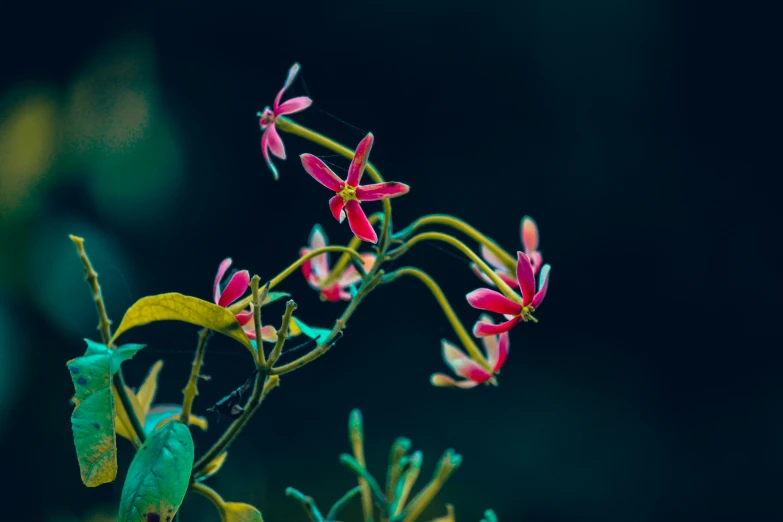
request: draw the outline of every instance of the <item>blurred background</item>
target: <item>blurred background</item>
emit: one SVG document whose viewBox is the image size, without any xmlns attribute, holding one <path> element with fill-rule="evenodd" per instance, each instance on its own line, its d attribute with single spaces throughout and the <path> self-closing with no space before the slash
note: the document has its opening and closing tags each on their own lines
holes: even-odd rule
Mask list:
<svg viewBox="0 0 783 522">
<path fill-rule="evenodd" d="M 337 457 L 348 450 L 347 417 L 355 406 L 364 412 L 369 468 L 382 478 L 391 441 L 405 434 L 425 456 L 421 485 L 444 449 L 454 447 L 465 459 L 427 514 L 436 517 L 453 501 L 459 522 L 477 521 L 488 507 L 506 521 L 769 520 L 781 515 L 779 496 L 783 463 L 779 336 L 768 328 L 781 295 L 780 256 L 763 244 L 778 241 L 776 189 L 752 175 L 772 170 L 764 152 L 773 148 L 768 59 L 772 19 L 688 3 L 635 1 L 402 2 L 212 3 L 139 2 L 132 12 L 119 3 L 27 4 L 4 8 L 0 86 L 0 447 L 10 454 L 3 520 L 112 521 L 123 481 L 89 490 L 80 483 L 70 426 L 72 385 L 64 363 L 84 352 L 83 338 L 99 339 L 92 302 L 69 232 L 85 237 L 115 326 L 128 306 L 145 295 L 174 291 L 209 299 L 215 269 L 224 257 L 269 279 L 295 259 L 314 222 L 322 223 L 333 244 L 348 242 L 351 232 L 332 218 L 326 204 L 329 194 L 305 175 L 296 157 L 303 152 L 330 154 L 295 137 L 283 135 L 290 160 L 276 162 L 282 178 L 276 183 L 262 160 L 256 112 L 271 104 L 292 62 L 300 61 L 303 73 L 288 93 L 313 97 L 314 105 L 294 119 L 353 148 L 368 130 L 377 136 L 371 159 L 387 178 L 412 185 L 410 194 L 394 202 L 396 228 L 431 212 L 459 215 L 513 251 L 519 248 L 518 221 L 527 213 L 539 222 L 544 260 L 553 266 L 549 293 L 536 325 L 522 325 L 511 333 L 511 354 L 498 386 L 468 391 L 432 388 L 428 375 L 441 370 L 440 339 L 457 340 L 428 291 L 415 279 L 380 288 L 359 307 L 343 340 L 324 358 L 284 378 L 231 450 L 223 472 L 209 482 L 229 500 L 254 503 L 269 522 L 307 519 L 298 505 L 283 495 L 289 485 L 313 496 L 324 509 L 356 483 Z M 153 362 L 164 358 L 158 401 L 180 402 L 196 342 L 196 327 L 163 322 L 133 331 L 124 339 L 149 345 L 124 367 L 128 384 L 137 387 Z M 203 410 L 244 381 L 252 365 L 242 346 L 216 335 L 209 346 L 196 411 Z M 477 319 L 463 295 L 480 285 L 465 261 L 447 249 L 420 245 L 403 262 L 425 268 L 440 282 L 466 325 Z M 300 319 L 328 327 L 343 307 L 321 302 L 297 272 L 282 287 L 298 301 Z M 216 512 L 203 500 L 189 495 L 182 510 L 183 522 L 218 520 Z M 225 426 L 210 416 L 210 431 L 194 433 L 199 455 Z M 130 443 L 118 441 L 121 475 L 133 457 Z M 267 320 L 278 322 L 282 303 L 264 309 Z M 327 157 L 343 170 L 348 162 Z"/>
</svg>

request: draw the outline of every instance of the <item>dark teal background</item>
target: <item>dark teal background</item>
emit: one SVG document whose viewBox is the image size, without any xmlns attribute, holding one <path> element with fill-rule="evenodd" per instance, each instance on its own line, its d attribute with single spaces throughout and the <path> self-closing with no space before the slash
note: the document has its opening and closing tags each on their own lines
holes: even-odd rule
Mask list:
<svg viewBox="0 0 783 522">
<path fill-rule="evenodd" d="M 215 269 L 224 256 L 268 279 L 293 261 L 315 222 L 322 224 L 333 243 L 347 242 L 351 234 L 328 214 L 328 192 L 307 177 L 296 159 L 300 153 L 330 154 L 295 137 L 283 135 L 290 160 L 276 162 L 282 178 L 275 183 L 260 154 L 257 112 L 272 102 L 294 60 L 303 66 L 291 95 L 309 94 L 316 103 L 295 119 L 352 147 L 370 130 L 377 137 L 370 159 L 388 179 L 410 184 L 411 193 L 393 203 L 397 229 L 424 213 L 450 213 L 465 219 L 512 251 L 519 247 L 518 220 L 527 213 L 539 222 L 544 260 L 552 265 L 551 285 L 537 325 L 523 324 L 511 332 L 511 354 L 497 387 L 465 391 L 432 388 L 428 375 L 443 370 L 439 339 L 457 340 L 435 302 L 415 279 L 380 288 L 365 301 L 332 353 L 284 379 L 231 450 L 224 472 L 210 482 L 229 500 L 249 502 L 261 508 L 268 522 L 307 519 L 283 491 L 289 485 L 314 496 L 324 510 L 355 483 L 337 457 L 348 449 L 347 416 L 354 406 L 364 411 L 369 469 L 383 478 L 389 445 L 397 435 L 409 436 L 425 456 L 422 485 L 444 449 L 454 447 L 465 460 L 427 513 L 433 519 L 452 501 L 460 522 L 478 521 L 484 509 L 494 508 L 502 522 L 710 520 L 771 520 L 779 517 L 783 433 L 780 340 L 770 329 L 781 292 L 776 164 L 768 158 L 779 146 L 770 96 L 775 90 L 772 17 L 713 4 L 646 1 L 404 2 L 292 2 L 142 3 L 134 10 L 112 3 L 17 5 L 1 22 L 0 112 L 6 124 L 29 97 L 39 97 L 52 122 L 51 161 L 0 215 L 0 392 L 0 446 L 6 454 L 4 520 L 94 521 L 117 504 L 122 482 L 89 490 L 81 485 L 69 426 L 71 383 L 64 362 L 84 352 L 83 337 L 98 339 L 90 296 L 67 233 L 85 236 L 115 325 L 131 302 L 145 295 L 176 291 L 209 299 Z M 126 338 L 149 346 L 124 368 L 128 382 L 136 387 L 155 359 L 166 359 L 159 396 L 165 402 L 179 402 L 196 342 L 195 327 L 163 323 L 134 331 Z M 461 256 L 421 244 L 404 257 L 439 280 L 466 325 L 476 320 L 463 295 L 480 285 Z M 217 336 L 210 345 L 196 409 L 200 412 L 246 379 L 251 363 L 241 346 Z M 330 325 L 342 307 L 321 302 L 296 273 L 281 288 L 294 294 L 301 319 L 318 326 Z M 105 154 L 114 144 L 111 132 L 95 146 L 70 129 L 80 117 L 94 118 L 97 136 L 116 123 L 131 146 L 121 155 Z M 182 522 L 218 520 L 208 503 L 188 496 Z M 211 416 L 211 431 L 195 435 L 199 454 L 225 425 Z M 143 103 L 124 107 L 110 96 L 117 90 L 138 94 Z M 121 471 L 130 463 L 131 446 L 119 441 Z M 146 107 L 142 123 L 132 128 L 136 107 Z M 11 177 L 0 178 L 0 193 L 10 194 Z M 276 323 L 283 306 L 263 310 Z M 86 82 L 90 98 L 74 103 Z"/>
</svg>

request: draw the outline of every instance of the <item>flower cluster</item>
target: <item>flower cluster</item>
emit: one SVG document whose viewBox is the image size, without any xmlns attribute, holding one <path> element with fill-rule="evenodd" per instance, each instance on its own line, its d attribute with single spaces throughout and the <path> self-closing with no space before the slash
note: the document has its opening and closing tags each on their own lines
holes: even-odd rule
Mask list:
<svg viewBox="0 0 783 522">
<path fill-rule="evenodd" d="M 261 278 L 244 269 L 231 271 L 232 258 L 223 259 L 214 278 L 211 301 L 174 292 L 144 297 L 129 307 L 113 334 L 96 275 L 86 255 L 82 239 L 73 235 L 97 307 L 102 344 L 88 340 L 85 355 L 69 361 L 68 367 L 75 390 L 72 424 L 82 481 L 90 487 L 113 481 L 117 473 L 116 434 L 128 438 L 139 450 L 129 468 L 120 504 L 119 520 L 159 519 L 164 505 L 167 520 L 175 514 L 187 492 L 197 492 L 215 504 L 222 520 L 262 521 L 261 512 L 247 504 L 225 501 L 202 481 L 220 470 L 232 442 L 284 375 L 301 368 L 323 355 L 341 338 L 352 315 L 369 293 L 406 275 L 416 278 L 430 290 L 463 346 L 459 347 L 445 339 L 440 343 L 444 362 L 459 379 L 438 372 L 429 379 L 434 386 L 470 389 L 482 384 L 494 385 L 509 356 L 511 330 L 520 323 L 539 321 L 532 315 L 539 310 L 548 290 L 550 266 L 543 264 L 537 224 L 527 215 L 521 221 L 522 250 L 512 255 L 487 236 L 455 216 L 425 215 L 395 234 L 390 200 L 409 193 L 408 184 L 386 181 L 368 159 L 375 140 L 372 132 L 363 137 L 354 151 L 285 117 L 308 108 L 313 100 L 304 96 L 281 100 L 300 70 L 295 63 L 271 106 L 258 113 L 262 156 L 276 179 L 280 176 L 270 157 L 287 158 L 280 132 L 295 134 L 351 161 L 343 180 L 320 158 L 310 153 L 300 154 L 301 164 L 307 174 L 330 191 L 329 210 L 340 225 L 346 218 L 353 237 L 344 245 L 330 245 L 324 229 L 314 224 L 306 245 L 292 263 L 260 287 Z M 451 450 L 445 452 L 426 488 L 407 501 L 421 462 L 420 452 L 408 453 L 410 442 L 403 438 L 394 443 L 385 493 L 365 468 L 360 414 L 356 410 L 348 421 L 354 456 L 344 455 L 340 460 L 356 474 L 360 484 L 336 502 L 324 520 L 331 520 L 354 497 L 361 496 L 364 520 L 372 520 L 377 510 L 381 519 L 415 522 L 462 458 Z M 141 344 L 116 345 L 116 339 L 131 329 L 157 321 L 183 321 L 201 329 L 186 387 L 182 388 L 183 404 L 153 404 L 162 360 L 156 363 L 137 391 L 127 388 L 120 366 L 145 346 Z M 220 333 L 245 347 L 251 354 L 254 367 L 248 378 L 207 410 L 232 418 L 223 435 L 196 461 L 190 424 L 206 429 L 208 423 L 193 411 L 206 348 L 213 333 Z M 501 320 L 483 312 L 470 331 L 463 325 L 437 281 L 415 266 L 394 267 L 393 262 L 421 241 L 440 241 L 458 249 L 471 261 L 470 268 L 488 285 L 465 294 L 468 303 L 475 309 L 499 315 Z M 290 294 L 271 290 L 301 270 L 307 285 L 317 291 L 323 302 L 349 302 L 329 328 L 310 327 L 299 318 L 297 302 L 288 299 L 279 327 L 261 324 L 262 307 Z M 444 225 L 478 243 L 479 253 L 450 233 L 416 230 L 433 224 Z M 312 499 L 294 490 L 289 490 L 313 519 L 323 520 Z M 366 216 L 362 203 L 382 201 L 383 212 Z M 301 334 L 310 339 L 284 352 L 287 338 Z M 298 348 L 309 349 L 294 359 L 279 363 Z M 452 508 L 438 521 L 455 522 Z M 493 511 L 485 512 L 486 522 L 498 522 Z M 365 172 L 372 182 L 361 184 Z M 261 341 L 275 342 L 269 350 Z M 332 252 L 341 256 L 332 264 Z"/>
</svg>

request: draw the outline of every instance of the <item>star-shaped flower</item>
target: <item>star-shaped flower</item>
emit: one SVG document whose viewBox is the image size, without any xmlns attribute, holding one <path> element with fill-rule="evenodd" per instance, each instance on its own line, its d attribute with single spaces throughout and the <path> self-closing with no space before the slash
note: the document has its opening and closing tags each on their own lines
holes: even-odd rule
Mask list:
<svg viewBox="0 0 783 522">
<path fill-rule="evenodd" d="M 380 200 L 403 195 L 409 191 L 409 186 L 396 182 L 387 182 L 361 186 L 359 184 L 365 169 L 373 142 L 373 136 L 370 132 L 358 145 L 348 171 L 346 180 L 342 180 L 320 159 L 310 154 L 301 155 L 302 164 L 307 172 L 321 184 L 337 194 L 330 199 L 329 205 L 333 216 L 341 223 L 346 214 L 350 227 L 354 234 L 360 239 L 373 243 L 377 243 L 377 236 L 359 202 Z"/>
<path fill-rule="evenodd" d="M 319 291 L 322 299 L 334 302 L 341 300 L 350 301 L 352 297 L 349 288 L 359 282 L 362 276 L 353 265 L 349 265 L 338 278 L 330 283 L 328 282 L 330 273 L 329 253 L 322 253 L 302 264 L 302 270 L 306 280 L 311 287 Z M 300 256 L 304 256 L 310 252 L 328 245 L 328 239 L 320 226 L 315 224 L 311 232 L 309 240 L 309 247 L 300 249 Z M 376 258 L 375 254 L 362 254 L 364 271 L 369 271 L 372 267 Z"/>
<path fill-rule="evenodd" d="M 264 131 L 261 140 L 261 147 L 264 158 L 275 179 L 279 179 L 279 174 L 272 162 L 269 153 L 270 152 L 282 160 L 286 159 L 285 149 L 281 138 L 275 127 L 276 119 L 280 116 L 302 111 L 312 104 L 312 100 L 305 96 L 293 98 L 280 104 L 283 94 L 292 84 L 301 66 L 296 62 L 290 69 L 284 86 L 278 93 L 271 108 L 267 106 L 263 112 L 258 113 L 260 127 Z"/>
<path fill-rule="evenodd" d="M 531 315 L 540 305 L 547 293 L 550 265 L 544 265 L 540 274 L 538 291 L 536 291 L 535 278 L 529 258 L 522 252 L 518 252 L 517 273 L 517 281 L 522 294 L 522 299 L 513 300 L 496 291 L 485 288 L 478 289 L 466 295 L 468 303 L 475 308 L 502 314 L 506 317 L 507 321 L 497 325 L 491 323 L 480 321 L 475 324 L 473 331 L 475 336 L 480 337 L 499 334 L 507 331 L 520 322 L 531 320 L 535 320 Z"/>
</svg>

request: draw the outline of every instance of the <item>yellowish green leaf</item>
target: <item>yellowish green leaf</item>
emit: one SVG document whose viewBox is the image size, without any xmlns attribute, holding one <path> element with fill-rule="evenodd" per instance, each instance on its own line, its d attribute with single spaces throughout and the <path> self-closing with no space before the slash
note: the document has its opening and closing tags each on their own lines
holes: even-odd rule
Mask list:
<svg viewBox="0 0 783 522">
<path fill-rule="evenodd" d="M 217 473 L 222 467 L 226 459 L 228 454 L 227 452 L 223 452 L 208 463 L 204 466 L 202 470 L 196 476 L 196 480 L 200 481 L 210 477 Z"/>
<path fill-rule="evenodd" d="M 111 389 L 116 408 L 116 425 L 115 423 L 116 434 L 128 440 L 133 440 L 132 434 L 134 431 L 132 424 L 115 388 L 113 386 Z M 128 397 L 138 418 L 143 426 L 145 412 L 142 408 L 136 396 L 130 387 L 126 386 L 125 389 Z"/>
<path fill-rule="evenodd" d="M 259 510 L 250 505 L 242 503 L 229 502 L 222 505 L 223 512 L 225 517 L 225 522 L 263 522 L 262 516 Z"/>
<path fill-rule="evenodd" d="M 241 343 L 253 353 L 255 350 L 232 313 L 227 309 L 210 302 L 177 293 L 168 293 L 143 298 L 134 303 L 127 311 L 114 335 L 114 339 L 118 338 L 121 334 L 135 327 L 159 321 L 181 321 L 207 328 L 223 334 Z"/>
<path fill-rule="evenodd" d="M 163 366 L 163 361 L 159 359 L 151 368 L 147 376 L 140 386 L 136 395 L 139 403 L 145 413 L 149 411 L 154 400 L 156 393 L 158 381 L 158 376 Z"/>
<path fill-rule="evenodd" d="M 115 403 L 111 388 L 112 377 L 118 370 L 122 362 L 132 357 L 144 345 L 124 345 L 112 350 L 102 344 L 87 340 L 87 349 L 84 355 L 72 360 L 67 363 L 75 389 L 75 408 L 71 417 L 74 440 L 82 480 L 85 485 L 92 487 L 111 482 L 116 478 L 117 468 L 115 422 Z"/>
<path fill-rule="evenodd" d="M 153 433 L 145 442 L 136 454 L 130 466 L 122 492 L 118 518 L 119 522 L 148 522 L 152 520 L 172 520 L 181 505 L 187 490 L 194 458 L 194 448 L 190 430 L 181 423 L 173 422 L 167 424 L 160 430 Z"/>
</svg>

